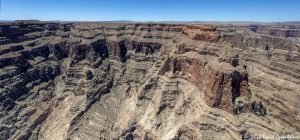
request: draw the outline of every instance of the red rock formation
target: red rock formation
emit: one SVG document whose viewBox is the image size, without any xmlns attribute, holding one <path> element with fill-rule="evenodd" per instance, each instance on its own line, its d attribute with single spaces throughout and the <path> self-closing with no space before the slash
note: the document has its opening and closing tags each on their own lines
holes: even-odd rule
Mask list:
<svg viewBox="0 0 300 140">
<path fill-rule="evenodd" d="M 284 38 L 288 33 L 273 33 L 282 37 L 258 34 L 249 30 L 249 27 L 220 25 L 216 26 L 206 25 L 142 24 L 72 23 L 68 24 L 50 23 L 22 23 L 14 23 L 0 24 L 0 92 L 0 139 L 127 139 L 239 139 L 248 135 L 261 133 L 272 134 L 293 133 L 298 134 L 300 126 L 299 119 L 299 67 L 299 42 L 292 38 Z M 294 30 L 291 26 L 287 30 Z M 268 34 L 269 31 L 261 31 Z"/>
<path fill-rule="evenodd" d="M 220 36 L 218 32 L 215 32 L 216 29 L 213 26 L 209 25 L 198 26 L 194 25 L 194 26 L 189 25 L 183 30 L 183 34 L 187 35 L 188 37 L 193 39 L 196 40 L 206 41 L 210 42 L 214 42 L 218 41 L 218 40 Z"/>
</svg>

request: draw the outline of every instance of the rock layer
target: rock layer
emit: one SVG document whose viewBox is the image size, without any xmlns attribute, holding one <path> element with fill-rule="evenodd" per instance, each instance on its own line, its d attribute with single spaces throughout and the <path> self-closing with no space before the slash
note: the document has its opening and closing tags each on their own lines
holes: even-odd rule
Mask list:
<svg viewBox="0 0 300 140">
<path fill-rule="evenodd" d="M 273 28 L 282 29 L 282 26 L 268 25 L 248 26 L 214 25 L 139 24 L 103 23 L 57 23 L 19 22 L 0 24 L 0 121 L 0 139 L 124 139 L 237 139 L 256 138 L 260 134 L 271 135 L 299 135 L 300 130 L 299 111 L 300 89 L 299 91 L 300 71 L 299 46 L 297 30 L 299 30 L 296 25 L 284 26 L 284 30 L 296 30 L 292 33 L 271 33 Z"/>
</svg>

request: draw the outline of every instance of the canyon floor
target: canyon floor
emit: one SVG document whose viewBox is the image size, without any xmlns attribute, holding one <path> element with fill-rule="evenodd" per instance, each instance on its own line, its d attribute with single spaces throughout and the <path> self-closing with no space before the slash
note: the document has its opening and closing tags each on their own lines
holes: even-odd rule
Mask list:
<svg viewBox="0 0 300 140">
<path fill-rule="evenodd" d="M 0 140 L 102 140 L 123 139 L 130 140 L 134 139 L 155 140 L 227 140 L 268 139 L 264 136 L 300 136 L 300 24 L 251 24 L 247 25 L 223 24 L 206 25 L 143 23 L 66 23 L 32 22 L 19 21 L 19 22 L 0 23 Z"/>
</svg>

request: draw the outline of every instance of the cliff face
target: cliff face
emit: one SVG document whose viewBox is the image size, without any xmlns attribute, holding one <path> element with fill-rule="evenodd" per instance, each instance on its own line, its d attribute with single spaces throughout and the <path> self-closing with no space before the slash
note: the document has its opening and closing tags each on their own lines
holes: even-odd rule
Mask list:
<svg viewBox="0 0 300 140">
<path fill-rule="evenodd" d="M 70 23 L 66 24 L 50 23 L 24 23 L 9 23 L 0 25 L 0 131 L 0 139 L 131 139 L 239 139 L 264 134 L 299 134 L 300 130 L 299 111 L 299 98 L 300 64 L 298 34 L 294 33 L 292 38 L 270 36 L 268 28 L 262 26 L 267 32 L 255 28 L 255 33 L 253 27 L 227 26 L 159 24 L 119 24 L 97 23 Z"/>
<path fill-rule="evenodd" d="M 262 26 L 256 25 L 246 26 L 246 28 L 248 28 L 257 33 L 266 34 L 279 37 L 300 37 L 300 28 L 299 24 L 294 24 L 296 25 L 266 25 Z"/>
</svg>

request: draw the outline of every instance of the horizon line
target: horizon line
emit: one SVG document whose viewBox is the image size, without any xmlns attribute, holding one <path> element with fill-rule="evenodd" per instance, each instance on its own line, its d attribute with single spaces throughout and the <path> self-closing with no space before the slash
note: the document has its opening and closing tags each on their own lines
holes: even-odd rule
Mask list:
<svg viewBox="0 0 300 140">
<path fill-rule="evenodd" d="M 258 21 L 252 20 L 254 21 L 244 20 L 48 20 L 30 19 L 19 19 L 9 20 L 1 19 L 0 21 L 16 22 L 21 21 L 28 21 L 45 22 L 223 22 L 228 23 L 232 22 L 249 23 L 279 23 L 296 22 L 300 22 L 300 20 L 296 20 L 278 21 Z"/>
</svg>

